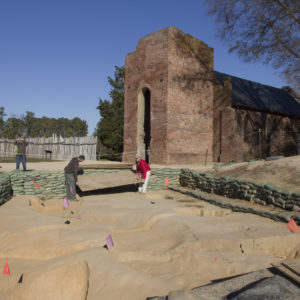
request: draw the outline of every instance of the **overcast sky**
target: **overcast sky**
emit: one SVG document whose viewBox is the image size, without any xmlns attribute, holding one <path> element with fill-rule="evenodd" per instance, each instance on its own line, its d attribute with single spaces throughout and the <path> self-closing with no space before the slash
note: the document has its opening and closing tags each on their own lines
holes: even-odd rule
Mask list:
<svg viewBox="0 0 300 300">
<path fill-rule="evenodd" d="M 225 46 L 217 39 L 214 20 L 206 15 L 206 7 L 202 0 L 179 1 L 175 0 L 112 0 L 108 1 L 94 0 L 0 0 L 0 106 L 4 106 L 8 117 L 13 115 L 20 116 L 27 111 L 33 111 L 36 117 L 62 117 L 71 118 L 78 117 L 87 121 L 89 128 L 89 134 L 92 134 L 100 117 L 97 109 L 98 98 L 109 99 L 110 86 L 107 80 L 107 76 L 113 77 L 115 65 L 124 66 L 126 53 L 134 51 L 139 39 L 162 28 L 174 26 L 214 47 L 214 70 L 277 87 L 281 87 L 286 84 L 275 70 L 262 64 L 245 64 L 234 54 L 229 55 Z"/>
</svg>

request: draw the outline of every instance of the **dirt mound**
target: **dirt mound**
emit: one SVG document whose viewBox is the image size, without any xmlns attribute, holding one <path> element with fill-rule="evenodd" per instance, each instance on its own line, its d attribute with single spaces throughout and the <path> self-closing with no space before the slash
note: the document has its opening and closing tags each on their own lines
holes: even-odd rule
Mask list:
<svg viewBox="0 0 300 300">
<path fill-rule="evenodd" d="M 271 183 L 275 185 L 283 188 L 290 189 L 295 191 L 300 192 L 300 156 L 293 156 L 270 161 L 260 161 L 240 163 L 230 165 L 217 168 L 212 172 L 216 176 L 229 176 L 235 178 L 241 178 L 247 180 L 252 180 L 261 182 L 266 183 Z"/>
</svg>

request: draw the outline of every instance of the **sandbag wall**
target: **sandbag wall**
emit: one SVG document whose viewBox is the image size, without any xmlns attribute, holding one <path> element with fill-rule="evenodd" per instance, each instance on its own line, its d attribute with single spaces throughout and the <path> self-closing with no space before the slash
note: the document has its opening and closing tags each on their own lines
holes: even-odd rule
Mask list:
<svg viewBox="0 0 300 300">
<path fill-rule="evenodd" d="M 12 192 L 10 178 L 8 174 L 0 174 L 0 205 L 1 205 L 8 201 L 12 196 Z"/>
<path fill-rule="evenodd" d="M 41 171 L 31 171 L 25 172 L 16 170 L 9 173 L 11 181 L 12 191 L 13 189 L 13 195 L 23 195 L 21 194 L 30 195 L 35 195 L 42 199 L 59 198 L 63 198 L 65 195 L 65 183 L 64 172 L 60 171 L 53 172 Z"/>
<path fill-rule="evenodd" d="M 16 170 L 9 173 L 11 183 L 11 187 L 13 191 L 13 195 L 34 195 L 42 199 L 48 199 L 55 198 L 57 199 L 65 197 L 65 181 L 64 172 L 62 171 L 49 172 L 45 171 L 31 171 L 25 172 Z M 120 170 L 116 169 L 112 170 L 108 169 L 103 169 L 99 170 L 85 170 L 83 176 L 85 174 L 98 173 L 117 172 Z"/>
<path fill-rule="evenodd" d="M 19 170 L 15 170 L 6 174 L 0 174 L 3 181 L 3 193 L 2 190 L 2 185 L 0 185 L 0 204 L 5 202 L 10 199 L 12 193 L 15 195 L 35 195 L 42 199 L 61 198 L 65 198 L 65 180 L 63 171 L 50 172 L 44 171 L 32 171 L 24 172 Z M 181 171 L 177 169 L 164 168 L 162 169 L 152 169 L 148 185 L 148 190 L 160 190 L 165 188 L 165 179 L 167 179 L 170 187 L 179 185 L 179 176 Z M 107 173 L 123 171 L 123 169 L 89 169 L 84 171 L 83 176 L 92 173 Z M 1 198 L 2 193 L 5 200 Z"/>
<path fill-rule="evenodd" d="M 192 171 L 188 169 L 182 169 L 180 176 L 180 184 L 184 187 L 189 187 L 193 189 L 198 189 L 205 192 L 221 195 L 226 197 L 245 200 L 263 205 L 272 205 L 287 210 L 293 210 L 294 206 L 300 207 L 300 193 L 278 187 L 272 184 L 266 184 L 258 182 L 228 177 L 217 177 L 209 173 L 200 173 Z"/>
<path fill-rule="evenodd" d="M 166 168 L 158 169 L 154 169 L 152 168 L 151 172 L 151 176 L 150 176 L 147 189 L 150 190 L 159 190 L 164 189 L 165 185 L 165 180 L 167 177 L 169 184 L 169 186 L 178 186 L 179 184 L 179 178 L 181 171 L 182 170 L 176 169 Z"/>
</svg>

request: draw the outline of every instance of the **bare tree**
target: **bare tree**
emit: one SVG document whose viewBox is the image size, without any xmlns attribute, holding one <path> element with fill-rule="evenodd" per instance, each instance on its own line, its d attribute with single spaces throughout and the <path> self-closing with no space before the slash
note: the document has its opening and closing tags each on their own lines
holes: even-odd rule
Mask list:
<svg viewBox="0 0 300 300">
<path fill-rule="evenodd" d="M 219 26 L 218 31 L 218 35 L 229 47 L 229 52 L 235 52 L 246 62 L 262 61 L 263 63 L 270 64 L 275 68 L 280 70 L 288 83 L 292 85 L 296 90 L 300 90 L 300 0 L 206 0 L 209 10 L 209 15 L 214 15 Z"/>
<path fill-rule="evenodd" d="M 5 125 L 4 118 L 6 116 L 5 109 L 2 105 L 0 108 L 0 137 L 2 137 L 4 129 L 4 123 Z"/>
</svg>

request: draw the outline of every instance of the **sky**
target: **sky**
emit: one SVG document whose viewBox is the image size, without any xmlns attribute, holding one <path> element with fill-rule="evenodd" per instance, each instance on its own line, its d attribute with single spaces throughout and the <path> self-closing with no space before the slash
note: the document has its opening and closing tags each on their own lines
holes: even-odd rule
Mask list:
<svg viewBox="0 0 300 300">
<path fill-rule="evenodd" d="M 70 119 L 78 117 L 86 121 L 89 128 L 89 135 L 93 134 L 95 128 L 100 118 L 99 110 L 95 109 L 99 103 L 99 98 L 110 100 L 109 93 L 111 88 L 106 77 L 114 77 L 115 66 L 124 66 L 126 53 L 134 52 L 139 39 L 162 28 L 174 26 L 194 36 L 214 48 L 214 70 L 279 88 L 286 85 L 277 71 L 263 64 L 243 63 L 236 54 L 228 54 L 227 48 L 216 36 L 216 26 L 213 16 L 207 16 L 207 8 L 203 0 L 190 0 L 186 1 L 172 0 L 85 0 L 0 0 L 0 106 L 4 106 L 7 117 L 14 116 L 20 117 L 28 111 L 34 112 L 36 117 L 58 118 L 62 117 Z"/>
</svg>

